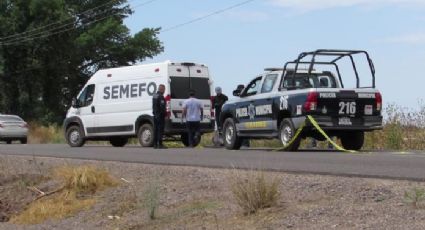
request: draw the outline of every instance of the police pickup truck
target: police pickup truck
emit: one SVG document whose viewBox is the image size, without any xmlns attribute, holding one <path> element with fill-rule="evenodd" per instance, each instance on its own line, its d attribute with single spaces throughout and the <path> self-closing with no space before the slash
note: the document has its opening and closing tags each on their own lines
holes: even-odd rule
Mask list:
<svg viewBox="0 0 425 230">
<path fill-rule="evenodd" d="M 364 144 L 364 132 L 382 129 L 382 98 L 380 93 L 375 87 L 375 71 L 373 63 L 366 51 L 354 50 L 321 50 L 301 53 L 295 61 L 286 63 L 283 68 L 268 68 L 265 73 L 256 77 L 245 87 L 240 85 L 233 93 L 236 98 L 223 105 L 220 121 L 222 129 L 224 142 L 226 149 L 240 149 L 243 139 L 264 139 L 277 138 L 282 142 L 284 151 L 296 151 L 299 147 L 301 138 L 311 137 L 319 140 L 324 140 L 323 136 L 306 118 L 309 114 L 328 135 L 340 138 L 343 148 L 351 150 L 360 150 Z M 353 88 L 345 88 L 342 76 L 341 66 L 345 67 L 349 66 L 350 71 L 355 78 L 352 82 Z M 359 71 L 354 58 L 366 56 L 367 65 Z M 372 77 L 367 86 L 361 86 L 360 79 L 363 72 Z M 300 135 L 294 136 L 300 126 L 304 127 Z"/>
</svg>

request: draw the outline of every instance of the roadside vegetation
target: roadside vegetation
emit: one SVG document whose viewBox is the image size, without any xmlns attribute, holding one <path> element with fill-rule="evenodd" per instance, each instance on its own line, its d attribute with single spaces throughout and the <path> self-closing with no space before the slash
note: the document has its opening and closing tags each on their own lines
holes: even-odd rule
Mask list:
<svg viewBox="0 0 425 230">
<path fill-rule="evenodd" d="M 264 172 L 255 170 L 251 170 L 247 172 L 242 172 L 237 170 L 233 170 L 230 179 L 230 186 L 236 202 L 241 208 L 245 215 L 257 213 L 256 212 L 261 209 L 269 208 L 276 205 L 279 195 L 280 195 L 279 188 L 280 181 L 276 178 L 266 178 Z"/>
<path fill-rule="evenodd" d="M 112 187 L 118 184 L 116 180 L 110 176 L 107 171 L 90 165 L 82 166 L 64 166 L 53 169 L 49 178 L 58 182 L 58 187 L 49 192 L 43 191 L 34 186 L 30 190 L 39 192 L 38 196 L 21 212 L 11 218 L 11 223 L 22 224 L 34 224 L 41 223 L 49 219 L 62 219 L 73 215 L 81 211 L 91 208 L 96 202 L 95 193 L 108 187 Z"/>
</svg>

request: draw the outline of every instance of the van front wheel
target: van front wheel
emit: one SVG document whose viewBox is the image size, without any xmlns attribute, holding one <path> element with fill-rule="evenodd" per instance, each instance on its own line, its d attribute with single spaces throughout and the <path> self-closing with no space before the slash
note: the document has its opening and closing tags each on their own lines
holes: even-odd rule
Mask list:
<svg viewBox="0 0 425 230">
<path fill-rule="evenodd" d="M 80 127 L 75 125 L 70 127 L 66 130 L 66 140 L 69 146 L 74 147 L 79 147 L 83 146 L 85 142 L 84 137 L 84 135 Z"/>
<path fill-rule="evenodd" d="M 144 147 L 151 147 L 153 146 L 154 134 L 153 126 L 151 124 L 147 123 L 140 126 L 140 127 L 137 134 L 138 139 L 140 144 Z"/>
</svg>

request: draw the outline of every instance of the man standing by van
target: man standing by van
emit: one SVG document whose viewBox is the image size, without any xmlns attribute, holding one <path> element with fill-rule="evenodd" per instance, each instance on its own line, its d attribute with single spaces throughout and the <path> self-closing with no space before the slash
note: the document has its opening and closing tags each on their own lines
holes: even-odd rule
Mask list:
<svg viewBox="0 0 425 230">
<path fill-rule="evenodd" d="M 186 121 L 188 133 L 188 141 L 189 147 L 194 147 L 195 145 L 195 138 L 200 138 L 199 129 L 200 131 L 200 123 L 203 117 L 203 108 L 202 104 L 199 100 L 195 98 L 195 91 L 190 89 L 189 94 L 189 99 L 185 100 L 183 104 L 183 113 L 182 115 L 183 119 L 186 118 Z"/>
<path fill-rule="evenodd" d="M 152 101 L 153 109 L 152 107 L 154 118 L 154 148 L 164 149 L 166 148 L 162 143 L 164 128 L 166 112 L 166 102 L 164 96 L 163 97 L 165 90 L 165 85 L 161 84 L 160 83 L 157 93 L 153 95 Z"/>
</svg>

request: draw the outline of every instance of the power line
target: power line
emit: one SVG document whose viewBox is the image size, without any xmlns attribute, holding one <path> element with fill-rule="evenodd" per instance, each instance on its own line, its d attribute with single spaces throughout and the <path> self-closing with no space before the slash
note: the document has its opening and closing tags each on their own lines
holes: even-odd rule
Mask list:
<svg viewBox="0 0 425 230">
<path fill-rule="evenodd" d="M 13 39 L 10 39 L 6 41 L 2 42 L 0 42 L 0 45 L 12 45 L 22 43 L 33 40 L 43 38 L 62 33 L 79 28 L 83 26 L 89 25 L 113 16 L 117 13 L 113 14 L 110 14 L 92 21 L 85 22 L 85 23 L 76 27 L 74 27 L 57 31 L 52 33 L 48 33 L 48 32 L 63 28 L 74 24 L 74 22 L 69 23 L 53 28 L 33 34 L 29 34 L 29 35 Z M 141 3 L 130 8 L 133 9 L 149 4 L 159 0 L 150 0 Z M 97 17 L 98 14 L 93 15 Z M 129 2 L 133 1 L 135 0 L 131 0 Z"/>
<path fill-rule="evenodd" d="M 220 14 L 230 10 L 241 6 L 249 3 L 254 1 L 256 0 L 248 0 L 241 2 L 228 7 L 223 9 L 218 10 L 206 15 L 190 20 L 186 22 L 175 25 L 162 30 L 159 32 L 166 32 L 182 27 L 192 23 L 200 21 L 212 16 Z"/>
</svg>

